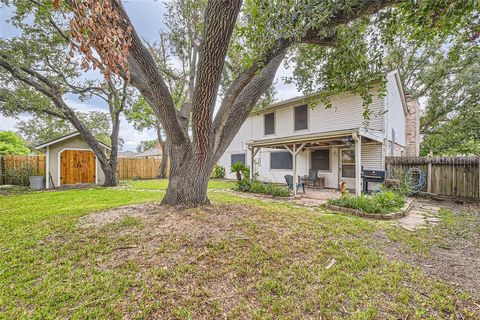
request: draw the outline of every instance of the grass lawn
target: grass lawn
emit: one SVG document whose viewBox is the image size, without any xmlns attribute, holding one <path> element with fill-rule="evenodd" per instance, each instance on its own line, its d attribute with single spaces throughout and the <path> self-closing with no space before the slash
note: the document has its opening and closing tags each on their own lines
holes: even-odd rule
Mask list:
<svg viewBox="0 0 480 320">
<path fill-rule="evenodd" d="M 161 198 L 166 187 L 165 181 L 124 181 L 121 188 L 57 191 L 0 196 L 0 318 L 173 318 L 178 319 L 251 318 L 255 319 L 336 318 L 362 319 L 409 318 L 478 318 L 478 306 L 469 294 L 460 292 L 445 282 L 429 277 L 421 270 L 408 263 L 389 259 L 383 254 L 380 234 L 414 248 L 421 239 L 412 239 L 391 224 L 304 208 L 285 203 L 242 198 L 216 190 L 209 192 L 213 207 L 182 210 L 159 206 L 152 202 Z M 210 184 L 209 189 L 223 189 L 230 187 L 231 182 L 215 181 Z M 449 219 L 444 228 L 455 231 L 459 226 Z M 124 204 L 130 206 L 111 210 Z M 419 232 L 418 237 L 429 237 Z"/>
<path fill-rule="evenodd" d="M 122 181 L 122 185 L 136 189 L 161 190 L 166 190 L 168 186 L 168 180 L 164 179 L 165 180 L 132 180 Z M 230 189 L 235 185 L 235 181 L 223 180 L 210 180 L 208 187 L 210 190 L 217 189 Z"/>
</svg>

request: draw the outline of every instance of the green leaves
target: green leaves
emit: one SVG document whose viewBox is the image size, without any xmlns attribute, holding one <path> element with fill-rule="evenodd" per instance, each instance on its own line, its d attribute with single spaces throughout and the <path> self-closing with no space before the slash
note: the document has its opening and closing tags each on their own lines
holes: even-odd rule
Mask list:
<svg viewBox="0 0 480 320">
<path fill-rule="evenodd" d="M 25 145 L 24 141 L 18 135 L 13 132 L 9 131 L 0 131 L 0 155 L 27 155 L 31 152 L 29 150 Z"/>
</svg>

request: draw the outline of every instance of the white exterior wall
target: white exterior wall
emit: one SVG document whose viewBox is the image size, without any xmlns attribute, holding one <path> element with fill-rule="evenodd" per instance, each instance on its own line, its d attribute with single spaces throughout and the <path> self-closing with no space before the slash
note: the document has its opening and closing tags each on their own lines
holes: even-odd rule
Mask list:
<svg viewBox="0 0 480 320">
<path fill-rule="evenodd" d="M 293 170 L 281 169 L 270 169 L 270 153 L 284 151 L 279 149 L 273 149 L 263 148 L 256 154 L 255 172 L 259 174 L 258 179 L 261 181 L 283 183 L 285 182 L 284 175 L 293 175 Z M 384 166 L 381 142 L 374 144 L 362 144 L 362 165 L 364 169 L 377 170 L 383 170 Z M 328 148 L 330 149 L 330 170 L 318 172 L 319 177 L 325 178 L 325 187 L 330 188 L 338 188 L 339 182 L 339 155 L 340 149 L 346 149 L 338 146 L 333 146 Z M 298 175 L 302 176 L 307 175 L 310 167 L 310 152 L 314 150 L 304 150 L 297 155 Z M 218 163 L 226 168 L 226 178 L 231 179 L 236 179 L 235 173 L 230 173 L 230 165 L 231 154 L 242 153 L 237 151 L 232 150 L 225 153 Z M 248 150 L 246 158 L 247 165 L 250 166 L 250 153 Z"/>
<path fill-rule="evenodd" d="M 230 173 L 230 165 L 231 154 L 246 153 L 246 164 L 251 167 L 251 156 L 246 143 L 253 140 L 259 140 L 336 131 L 361 128 L 360 132 L 386 141 L 391 138 L 391 129 L 394 128 L 396 135 L 396 142 L 403 147 L 405 143 L 405 116 L 402 101 L 402 94 L 397 83 L 395 73 L 390 73 L 387 78 L 387 92 L 383 98 L 373 93 L 373 100 L 369 107 L 372 111 L 372 117 L 366 128 L 363 116 L 363 101 L 361 97 L 346 93 L 331 97 L 332 107 L 327 109 L 321 104 L 312 109 L 308 108 L 308 130 L 294 131 L 294 107 L 305 104 L 300 102 L 283 107 L 274 108 L 266 113 L 275 112 L 275 134 L 269 135 L 264 135 L 264 113 L 253 115 L 247 119 L 218 163 L 226 168 L 226 178 L 234 179 L 236 175 Z M 284 175 L 292 174 L 292 170 L 286 170 L 270 169 L 270 151 L 282 151 L 277 149 L 262 148 L 256 156 L 255 172 L 259 174 L 259 180 L 264 181 L 284 183 Z M 381 143 L 362 144 L 362 165 L 364 169 L 383 170 L 385 166 L 384 157 L 389 154 L 388 146 Z M 329 188 L 338 188 L 339 180 L 339 151 L 341 147 L 331 146 L 330 156 L 331 162 L 329 171 L 319 171 L 319 176 L 325 178 L 325 186 Z M 304 150 L 297 156 L 298 174 L 302 176 L 307 175 L 310 167 L 310 150 Z"/>
<path fill-rule="evenodd" d="M 392 128 L 395 132 L 395 143 L 402 148 L 396 148 L 395 155 L 399 155 L 400 151 L 405 147 L 405 133 L 406 123 L 405 121 L 406 117 L 402 99 L 402 95 L 397 82 L 396 73 L 392 72 L 387 75 L 387 91 L 385 99 L 386 121 L 386 136 L 388 141 L 392 141 Z M 388 149 L 387 155 L 390 155 L 390 150 Z"/>
<path fill-rule="evenodd" d="M 297 103 L 291 106 L 277 109 L 273 111 L 275 114 L 275 134 L 269 135 L 264 135 L 264 114 L 255 115 L 250 117 L 252 124 L 255 129 L 251 135 L 251 140 L 255 140 L 284 137 L 312 133 L 318 133 L 358 128 L 364 127 L 363 108 L 363 101 L 361 97 L 350 94 L 341 94 L 331 98 L 332 104 L 331 108 L 326 109 L 324 105 L 320 103 L 315 107 L 308 109 L 308 129 L 296 131 L 294 129 L 294 108 L 305 103 Z M 382 131 L 384 118 L 383 113 L 384 103 L 383 99 L 375 95 L 372 102 L 369 107 L 373 112 L 372 118 L 365 129 L 374 132 Z"/>
</svg>

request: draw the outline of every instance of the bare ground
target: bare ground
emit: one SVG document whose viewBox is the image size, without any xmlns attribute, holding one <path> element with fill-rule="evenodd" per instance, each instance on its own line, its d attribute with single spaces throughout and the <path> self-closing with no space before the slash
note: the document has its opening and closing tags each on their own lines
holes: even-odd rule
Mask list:
<svg viewBox="0 0 480 320">
<path fill-rule="evenodd" d="M 439 278 L 455 286 L 458 291 L 466 291 L 471 293 L 473 298 L 477 301 L 477 307 L 480 303 L 480 205 L 473 203 L 462 204 L 442 201 L 416 200 L 427 206 L 432 205 L 448 211 L 442 215 L 441 223 L 428 226 L 424 229 L 412 232 L 401 231 L 408 234 L 406 243 L 401 241 L 390 241 L 387 234 L 382 231 L 376 233 L 387 257 L 405 262 L 421 268 L 427 275 Z M 420 250 L 412 249 L 416 245 L 420 246 Z"/>
<path fill-rule="evenodd" d="M 117 307 L 125 316 L 147 304 L 156 306 L 147 314 L 151 318 L 188 318 L 188 310 L 194 310 L 194 318 L 213 318 L 231 316 L 235 318 L 250 318 L 253 310 L 291 317 L 330 318 L 357 317 L 359 308 L 368 310 L 372 303 L 378 310 L 377 318 L 403 317 L 412 305 L 426 306 L 426 315 L 443 318 L 447 315 L 463 316 L 463 312 L 478 312 L 479 263 L 478 236 L 472 241 L 479 215 L 473 220 L 469 220 L 468 235 L 460 240 L 452 234 L 467 227 L 449 226 L 449 250 L 433 245 L 428 255 L 416 254 L 400 241 L 390 241 L 385 230 L 373 232 L 377 248 L 381 247 L 388 258 L 418 266 L 428 275 L 442 279 L 457 286 L 458 291 L 471 291 L 474 299 L 467 301 L 448 296 L 445 292 L 437 293 L 438 301 L 423 293 L 427 279 L 419 280 L 406 271 L 387 265 L 360 247 L 365 239 L 372 239 L 368 231 L 370 223 L 354 218 L 317 219 L 320 213 L 302 209 L 280 213 L 255 206 L 233 204 L 182 210 L 152 203 L 122 207 L 85 216 L 80 220 L 80 227 L 86 231 L 97 230 L 109 234 L 113 233 L 119 244 L 112 249 L 111 255 L 99 262 L 98 267 L 103 270 L 123 270 L 132 264 L 137 275 L 138 285 L 132 286 Z M 403 306 L 402 295 L 418 295 L 415 301 Z M 443 314 L 442 307 L 452 302 L 453 309 Z M 334 257 L 337 261 L 330 270 L 325 270 Z M 366 297 L 357 301 L 351 301 L 352 295 Z M 372 283 L 364 283 L 363 277 L 371 278 Z M 404 277 L 400 283 L 396 283 L 400 274 Z M 457 214 L 465 214 L 465 210 L 456 210 Z M 411 293 L 399 292 L 405 290 L 415 290 Z"/>
</svg>

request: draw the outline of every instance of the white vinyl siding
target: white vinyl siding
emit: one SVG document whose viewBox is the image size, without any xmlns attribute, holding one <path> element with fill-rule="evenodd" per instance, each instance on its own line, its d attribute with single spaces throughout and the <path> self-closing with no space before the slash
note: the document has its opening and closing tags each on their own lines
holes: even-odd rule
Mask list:
<svg viewBox="0 0 480 320">
<path fill-rule="evenodd" d="M 382 151 L 382 144 L 363 144 L 361 149 L 362 157 L 362 165 L 365 170 L 383 170 Z"/>
<path fill-rule="evenodd" d="M 296 131 L 294 125 L 294 108 L 303 104 L 302 102 L 296 105 L 280 108 L 275 110 L 275 134 L 267 136 L 275 138 L 298 135 L 302 135 L 308 133 L 318 133 L 359 128 L 364 127 L 365 123 L 363 116 L 363 101 L 361 97 L 350 94 L 342 94 L 332 98 L 332 107 L 327 109 L 320 103 L 315 107 L 308 110 L 308 128 L 304 130 L 300 130 Z M 381 113 L 383 110 L 383 99 L 375 95 L 372 102 L 369 107 L 373 111 L 372 118 L 365 129 L 373 133 L 380 132 L 383 128 L 383 116 Z M 259 114 L 251 117 L 254 128 L 262 128 L 262 130 L 254 130 L 252 137 L 253 140 L 265 139 L 264 130 L 264 114 Z"/>
<path fill-rule="evenodd" d="M 392 142 L 392 128 L 395 133 L 395 143 L 402 146 L 405 146 L 405 115 L 402 102 L 401 93 L 397 84 L 396 77 L 395 73 L 390 73 L 387 77 L 387 93 L 385 99 L 386 116 L 387 120 L 387 126 L 386 131 L 388 140 Z"/>
<path fill-rule="evenodd" d="M 387 144 L 394 129 L 398 149 L 405 144 L 405 117 L 401 98 L 402 93 L 398 86 L 395 71 L 387 76 L 387 91 L 384 97 L 378 97 L 377 92 L 372 92 L 373 100 L 369 107 L 372 112 L 372 117 L 366 125 L 363 116 L 364 109 L 362 98 L 349 93 L 339 94 L 331 97 L 332 107 L 327 110 L 320 102 L 315 108 L 308 108 L 308 125 L 306 130 L 295 131 L 295 107 L 305 105 L 305 101 L 290 102 L 284 106 L 278 106 L 271 110 L 265 111 L 266 113 L 275 112 L 275 134 L 264 136 L 264 113 L 255 114 L 248 118 L 218 163 L 226 168 L 227 178 L 235 178 L 235 174 L 230 174 L 230 164 L 231 154 L 245 153 L 247 166 L 251 166 L 251 154 L 247 147 L 247 143 L 253 140 L 259 140 L 346 130 L 359 129 L 359 134 L 381 142 L 377 143 L 362 144 L 362 164 L 364 169 L 377 170 L 384 170 L 384 157 L 388 151 L 382 142 Z M 259 180 L 266 181 L 284 183 L 284 175 L 293 173 L 291 169 L 270 169 L 270 152 L 281 151 L 276 149 L 261 148 L 256 157 L 255 168 Z M 329 188 L 338 188 L 339 178 L 339 146 L 330 146 L 330 170 L 324 171 L 319 171 L 319 176 L 325 178 L 325 185 Z M 308 175 L 308 171 L 311 166 L 310 150 L 303 150 L 297 157 L 298 172 L 300 176 Z"/>
</svg>

